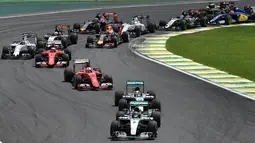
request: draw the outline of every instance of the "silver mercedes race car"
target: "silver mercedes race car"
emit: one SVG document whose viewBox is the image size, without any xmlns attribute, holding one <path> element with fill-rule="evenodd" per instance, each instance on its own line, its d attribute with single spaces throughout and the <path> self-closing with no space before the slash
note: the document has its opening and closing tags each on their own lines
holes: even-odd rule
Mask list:
<svg viewBox="0 0 255 143">
<path fill-rule="evenodd" d="M 153 118 L 142 114 L 142 113 L 134 111 L 129 114 L 127 114 L 123 116 L 119 116 L 118 119 L 119 120 L 112 121 L 110 128 L 110 133 L 112 140 L 125 139 L 125 138 L 130 139 L 146 139 L 155 140 L 153 139 L 157 138 L 158 132 L 158 127 L 157 123 Z"/>
<path fill-rule="evenodd" d="M 115 106 L 119 106 L 119 110 L 122 110 L 129 107 L 130 101 L 147 101 L 152 109 L 159 109 L 157 110 L 161 111 L 161 104 L 159 100 L 157 98 L 156 100 L 156 95 L 154 91 L 149 91 L 145 92 L 144 89 L 144 81 L 127 81 L 126 84 L 126 93 L 125 93 L 122 91 L 116 91 L 115 94 L 115 98 L 114 100 Z"/>
<path fill-rule="evenodd" d="M 161 112 L 157 109 L 151 109 L 148 102 L 144 101 L 131 101 L 130 104 L 129 108 L 126 108 L 122 110 L 119 110 L 116 114 L 116 120 L 120 119 L 118 118 L 124 116 L 128 116 L 132 114 L 134 112 L 138 112 L 142 114 L 142 116 L 149 117 L 153 117 L 153 118 L 157 123 L 159 129 L 161 125 Z"/>
<path fill-rule="evenodd" d="M 22 41 L 15 41 L 9 45 L 3 47 L 2 52 L 1 59 L 30 59 L 34 58 L 37 49 L 37 45 L 38 41 L 37 38 L 37 34 L 33 33 L 22 33 Z"/>
</svg>

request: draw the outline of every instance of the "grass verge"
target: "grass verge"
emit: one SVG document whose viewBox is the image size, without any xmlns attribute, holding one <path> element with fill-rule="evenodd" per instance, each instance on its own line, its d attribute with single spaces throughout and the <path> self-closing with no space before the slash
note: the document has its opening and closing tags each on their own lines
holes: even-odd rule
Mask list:
<svg viewBox="0 0 255 143">
<path fill-rule="evenodd" d="M 180 55 L 186 58 L 191 59 L 196 62 L 212 67 L 216 68 L 223 71 L 246 78 L 255 81 L 255 35 L 254 37 L 255 26 L 241 26 L 239 27 L 235 27 L 223 28 L 191 34 L 187 35 L 183 35 L 169 38 L 166 43 L 166 46 L 169 51 L 175 54 Z"/>
</svg>

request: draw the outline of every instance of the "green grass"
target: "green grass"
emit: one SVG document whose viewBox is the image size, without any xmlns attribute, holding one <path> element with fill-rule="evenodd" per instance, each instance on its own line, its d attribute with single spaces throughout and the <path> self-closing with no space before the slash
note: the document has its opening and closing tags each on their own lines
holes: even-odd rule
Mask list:
<svg viewBox="0 0 255 143">
<path fill-rule="evenodd" d="M 242 26 L 240 27 L 220 28 L 218 29 L 196 33 L 187 35 L 183 35 L 169 38 L 166 43 L 166 46 L 169 51 L 175 54 L 180 55 L 186 58 L 194 60 L 196 62 L 228 72 L 232 74 L 236 75 L 255 81 L 255 36 L 254 34 L 255 30 L 255 26 Z"/>
</svg>

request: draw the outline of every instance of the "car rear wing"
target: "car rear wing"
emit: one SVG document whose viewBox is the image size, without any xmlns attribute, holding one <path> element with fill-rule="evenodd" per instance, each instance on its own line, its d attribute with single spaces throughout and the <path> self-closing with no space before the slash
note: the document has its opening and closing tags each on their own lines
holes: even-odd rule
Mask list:
<svg viewBox="0 0 255 143">
<path fill-rule="evenodd" d="M 75 65 L 83 65 L 87 64 L 90 65 L 90 60 L 88 59 L 76 59 L 74 60 L 73 61 L 73 72 L 77 72 L 75 70 Z"/>
<path fill-rule="evenodd" d="M 129 87 L 137 87 L 142 88 L 143 94 L 144 92 L 144 81 L 134 80 L 135 81 L 129 80 L 127 81 L 126 82 L 126 93 L 129 93 L 128 90 Z"/>
<path fill-rule="evenodd" d="M 73 64 L 81 64 L 90 63 L 90 60 L 88 59 L 76 59 L 72 61 L 75 63 Z"/>
<path fill-rule="evenodd" d="M 22 34 L 22 39 L 25 40 L 27 40 L 29 38 L 34 38 L 34 42 L 37 43 L 37 34 L 35 33 L 22 33 L 21 36 Z"/>
</svg>

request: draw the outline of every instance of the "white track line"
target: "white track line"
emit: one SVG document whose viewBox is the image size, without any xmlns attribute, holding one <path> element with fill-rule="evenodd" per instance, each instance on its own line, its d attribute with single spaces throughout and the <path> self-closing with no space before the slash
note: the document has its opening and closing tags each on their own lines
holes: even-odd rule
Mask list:
<svg viewBox="0 0 255 143">
<path fill-rule="evenodd" d="M 168 3 L 170 2 L 162 3 L 151 4 L 141 5 L 136 5 L 120 6 L 109 7 L 99 8 L 94 8 L 84 9 L 68 10 L 57 11 L 49 12 L 36 13 L 28 14 L 21 14 L 8 16 L 4 16 L 0 17 L 0 19 L 7 19 L 11 18 L 26 17 L 30 16 L 47 15 L 53 14 L 66 13 L 76 12 L 87 11 L 99 10 L 108 9 L 113 9 L 128 8 L 145 7 L 153 7 L 158 6 L 173 5 L 177 5 L 194 4 L 199 4 L 213 2 L 219 2 L 224 0 L 213 0 L 211 1 L 202 1 L 188 2 L 182 1 L 184 2 L 174 2 Z M 240 1 L 238 0 L 230 0 L 233 1 Z"/>
</svg>

